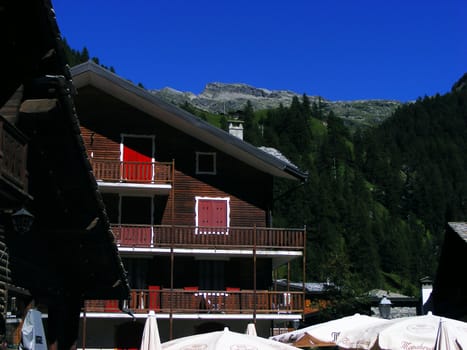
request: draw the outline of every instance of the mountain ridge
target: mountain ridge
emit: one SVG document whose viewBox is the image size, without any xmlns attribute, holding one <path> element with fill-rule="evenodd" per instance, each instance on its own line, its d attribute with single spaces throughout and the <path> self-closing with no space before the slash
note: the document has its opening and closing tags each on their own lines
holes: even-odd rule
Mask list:
<svg viewBox="0 0 467 350">
<path fill-rule="evenodd" d="M 183 92 L 170 87 L 166 87 L 159 90 L 148 90 L 153 94 L 164 100 L 179 106 L 187 103 L 203 111 L 219 114 L 234 114 L 238 111 L 242 110 L 249 100 L 254 111 L 277 108 L 281 105 L 289 107 L 294 97 L 302 98 L 303 94 L 288 90 L 271 90 L 242 83 L 232 83 L 212 82 L 207 84 L 202 92 L 197 95 L 191 92 Z M 395 100 L 381 99 L 345 100 L 332 101 L 316 95 L 308 96 L 310 103 L 317 105 L 326 114 L 332 111 L 337 117 L 341 118 L 350 126 L 371 126 L 382 122 L 404 103 Z"/>
</svg>

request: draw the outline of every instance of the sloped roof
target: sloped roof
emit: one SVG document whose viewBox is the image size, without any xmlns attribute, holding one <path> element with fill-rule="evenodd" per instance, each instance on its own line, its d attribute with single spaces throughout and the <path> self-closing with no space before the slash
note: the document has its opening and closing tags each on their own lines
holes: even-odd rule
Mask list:
<svg viewBox="0 0 467 350">
<path fill-rule="evenodd" d="M 260 146 L 259 149 L 281 160 L 292 165 L 294 164 L 278 150 L 272 147 Z"/>
<path fill-rule="evenodd" d="M 433 311 L 437 315 L 462 320 L 467 319 L 467 281 L 463 276 L 463 267 L 465 264 L 465 256 L 467 252 L 467 222 L 448 222 L 446 226 L 446 230 L 440 254 L 432 292 L 430 298 L 432 303 Z"/>
<path fill-rule="evenodd" d="M 218 128 L 182 109 L 162 100 L 144 89 L 139 87 L 91 61 L 90 61 L 71 68 L 74 86 L 78 89 L 85 86 L 90 85 L 107 93 L 177 129 L 210 145 L 215 148 L 240 160 L 259 170 L 277 177 L 303 181 L 307 178 L 307 174 L 291 163 L 268 153 Z"/>
<path fill-rule="evenodd" d="M 466 242 L 467 242 L 467 222 L 449 222 L 448 224 L 452 229 L 455 232 Z"/>
<path fill-rule="evenodd" d="M 289 286 L 291 290 L 302 290 L 304 286 L 306 293 L 317 293 L 315 294 L 325 293 L 336 288 L 334 284 L 326 282 L 305 282 L 305 286 L 302 282 L 294 282 L 290 281 L 288 284 L 286 279 L 282 279 L 275 281 L 278 286 L 285 287 Z"/>
</svg>

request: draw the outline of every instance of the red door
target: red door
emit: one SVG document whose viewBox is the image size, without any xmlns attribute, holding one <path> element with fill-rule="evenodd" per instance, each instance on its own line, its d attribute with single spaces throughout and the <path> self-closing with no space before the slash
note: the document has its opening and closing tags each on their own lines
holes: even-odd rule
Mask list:
<svg viewBox="0 0 467 350">
<path fill-rule="evenodd" d="M 212 234 L 216 234 L 225 233 L 228 231 L 226 229 L 228 225 L 227 218 L 227 200 L 203 199 L 198 199 L 198 219 L 199 233 Z"/>
<path fill-rule="evenodd" d="M 125 180 L 139 182 L 150 182 L 153 178 L 152 149 L 152 138 L 124 137 L 123 154 L 123 179 Z"/>
</svg>

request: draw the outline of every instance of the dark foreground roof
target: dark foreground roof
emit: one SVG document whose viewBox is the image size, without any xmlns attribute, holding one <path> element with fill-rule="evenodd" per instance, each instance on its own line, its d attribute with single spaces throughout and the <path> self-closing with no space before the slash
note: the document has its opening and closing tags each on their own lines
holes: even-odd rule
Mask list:
<svg viewBox="0 0 467 350">
<path fill-rule="evenodd" d="M 50 0 L 13 0 L 0 3 L 0 43 L 2 47 L 2 63 L 0 67 L 0 109 L 22 86 L 19 114 L 9 118 L 28 138 L 29 193 L 33 199 L 24 203 L 36 217 L 31 231 L 22 235 L 13 233 L 12 227 L 7 227 L 7 240 L 14 283 L 31 290 L 34 296 L 49 298 L 74 294 L 82 298 L 123 299 L 129 296 L 129 287 L 104 207 L 85 152 L 79 129 L 78 118 L 74 109 L 71 76 L 65 60 L 59 31 Z"/>
<path fill-rule="evenodd" d="M 307 174 L 291 163 L 266 152 L 218 128 L 180 108 L 160 99 L 146 90 L 139 87 L 91 61 L 90 61 L 71 68 L 74 85 L 79 88 L 89 85 L 93 86 L 139 109 L 171 126 L 188 134 L 244 162 L 257 169 L 275 176 L 303 181 L 307 179 Z"/>
</svg>

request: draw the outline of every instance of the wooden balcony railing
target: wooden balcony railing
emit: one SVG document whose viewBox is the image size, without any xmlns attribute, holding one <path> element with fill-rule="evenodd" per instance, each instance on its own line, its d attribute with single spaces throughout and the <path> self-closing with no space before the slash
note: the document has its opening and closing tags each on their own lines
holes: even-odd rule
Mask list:
<svg viewBox="0 0 467 350">
<path fill-rule="evenodd" d="M 27 140 L 15 127 L 2 118 L 0 116 L 0 176 L 5 178 L 23 190 L 27 191 L 28 178 L 27 177 Z"/>
<path fill-rule="evenodd" d="M 132 290 L 130 299 L 125 306 L 135 313 L 146 313 L 150 310 L 161 313 L 195 313 L 258 314 L 303 313 L 304 309 L 303 292 L 265 291 L 241 290 L 229 290 L 217 291 L 205 290 L 165 289 L 149 290 Z M 87 312 L 120 312 L 117 300 L 87 300 L 85 306 Z"/>
<path fill-rule="evenodd" d="M 96 180 L 118 182 L 145 183 L 166 184 L 173 183 L 173 162 L 126 162 L 91 158 L 91 163 Z"/>
<path fill-rule="evenodd" d="M 217 228 L 209 227 L 184 226 L 142 225 L 111 225 L 112 230 L 116 238 L 116 242 L 122 247 L 172 247 L 192 247 L 215 248 L 231 249 L 240 248 L 263 248 L 295 250 L 303 250 L 305 245 L 305 229 L 263 228 L 265 227 L 221 227 Z"/>
</svg>

